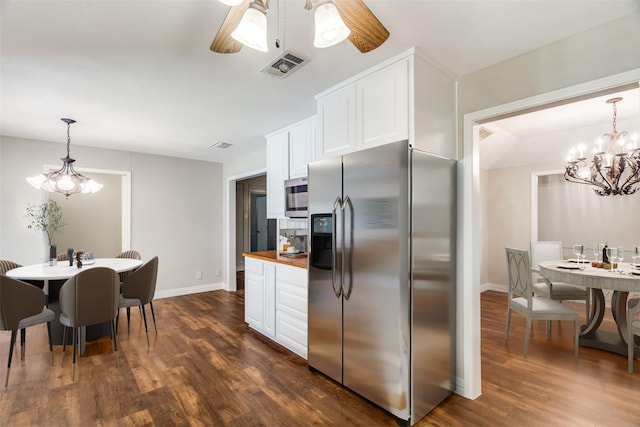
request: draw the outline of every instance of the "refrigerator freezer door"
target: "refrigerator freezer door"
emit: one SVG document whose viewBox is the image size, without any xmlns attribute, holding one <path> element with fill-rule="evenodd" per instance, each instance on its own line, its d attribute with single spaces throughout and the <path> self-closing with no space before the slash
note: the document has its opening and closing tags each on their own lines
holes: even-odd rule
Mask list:
<svg viewBox="0 0 640 427">
<path fill-rule="evenodd" d="M 345 243 L 344 288 L 346 293 L 343 308 L 343 384 L 401 419 L 409 420 L 410 412 L 409 379 L 410 375 L 410 320 L 409 251 L 409 176 L 408 172 L 409 152 L 407 142 L 400 142 L 346 155 L 343 159 L 343 190 L 345 202 Z"/>
<path fill-rule="evenodd" d="M 450 394 L 455 387 L 455 240 L 456 214 L 456 165 L 454 161 L 433 156 L 414 150 L 412 154 L 413 173 L 412 178 L 412 291 L 412 421 L 419 420 Z"/>
<path fill-rule="evenodd" d="M 342 156 L 309 164 L 308 186 L 309 196 L 308 214 L 312 220 L 310 225 L 311 243 L 309 258 L 308 311 L 308 362 L 310 367 L 318 370 L 338 382 L 342 382 L 342 317 L 341 276 L 339 272 L 341 265 L 341 233 L 334 233 L 341 222 L 340 214 L 342 203 Z M 328 261 L 338 268 L 338 272 L 327 267 L 327 253 L 331 253 Z M 331 214 L 335 209 L 337 217 Z M 326 236 L 332 232 L 334 236 Z"/>
</svg>

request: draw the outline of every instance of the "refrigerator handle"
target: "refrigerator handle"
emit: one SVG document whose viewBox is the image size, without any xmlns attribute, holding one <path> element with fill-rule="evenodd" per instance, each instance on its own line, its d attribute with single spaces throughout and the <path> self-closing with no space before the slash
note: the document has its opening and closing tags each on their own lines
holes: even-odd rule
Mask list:
<svg viewBox="0 0 640 427">
<path fill-rule="evenodd" d="M 338 289 L 336 286 L 336 277 L 337 257 L 337 253 L 336 247 L 337 241 L 336 232 L 337 234 L 336 214 L 338 207 L 342 206 L 341 200 L 338 196 L 335 201 L 332 210 L 332 249 L 331 247 L 332 255 L 332 271 L 331 276 L 333 291 L 337 298 L 340 298 L 342 294 L 342 282 Z"/>
<path fill-rule="evenodd" d="M 342 292 L 346 300 L 349 300 L 352 291 L 353 283 L 353 270 L 352 265 L 354 236 L 353 238 L 354 230 L 354 218 L 353 205 L 349 196 L 346 196 L 341 207 L 343 217 L 342 222 L 343 237 L 342 242 L 343 246 L 342 255 Z M 344 234 L 345 226 L 344 228 L 345 209 L 348 205 L 349 211 L 349 244 L 348 251 L 345 251 L 345 245 L 346 237 Z M 344 289 L 345 279 L 345 270 L 348 270 L 348 282 L 349 284 L 348 289 Z M 349 268 L 345 268 L 345 253 L 347 254 L 348 260 L 346 264 Z"/>
</svg>

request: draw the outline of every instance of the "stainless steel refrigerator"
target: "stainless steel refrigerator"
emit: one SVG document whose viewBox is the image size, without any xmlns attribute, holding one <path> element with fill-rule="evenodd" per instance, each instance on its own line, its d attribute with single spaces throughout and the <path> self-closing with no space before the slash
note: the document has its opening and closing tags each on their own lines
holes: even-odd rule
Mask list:
<svg viewBox="0 0 640 427">
<path fill-rule="evenodd" d="M 308 361 L 310 369 L 319 371 L 394 415 L 400 424 L 414 424 L 447 397 L 455 387 L 455 278 L 456 170 L 455 162 L 410 148 L 407 140 L 309 164 L 309 264 Z"/>
</svg>

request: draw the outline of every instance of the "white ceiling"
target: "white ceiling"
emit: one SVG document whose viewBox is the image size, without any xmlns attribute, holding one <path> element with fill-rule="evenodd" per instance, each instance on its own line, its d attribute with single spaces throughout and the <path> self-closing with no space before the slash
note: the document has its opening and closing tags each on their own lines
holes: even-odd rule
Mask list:
<svg viewBox="0 0 640 427">
<path fill-rule="evenodd" d="M 63 143 L 67 139 L 61 116 L 77 120 L 71 131 L 72 144 L 111 148 L 222 162 L 264 143 L 264 135 L 315 113 L 314 95 L 363 70 L 414 46 L 453 76 L 461 76 L 640 10 L 638 0 L 580 1 L 560 0 L 442 1 L 364 0 L 392 35 L 375 51 L 363 55 L 347 41 L 325 50 L 312 47 L 313 14 L 303 9 L 304 0 L 280 0 L 281 24 L 286 34 L 279 37 L 289 49 L 311 59 L 308 65 L 284 80 L 258 72 L 282 51 L 274 47 L 278 0 L 272 0 L 269 12 L 270 52 L 264 54 L 245 47 L 237 54 L 223 55 L 210 52 L 210 45 L 229 8 L 216 1 L 106 0 L 44 1 L 0 0 L 0 134 Z M 225 151 L 208 147 L 219 140 L 235 144 Z"/>
</svg>

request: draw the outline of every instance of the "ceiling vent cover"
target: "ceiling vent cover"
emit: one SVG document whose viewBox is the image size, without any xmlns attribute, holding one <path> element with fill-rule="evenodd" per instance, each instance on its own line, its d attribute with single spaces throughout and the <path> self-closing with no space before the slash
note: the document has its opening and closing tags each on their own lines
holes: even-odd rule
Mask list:
<svg viewBox="0 0 640 427">
<path fill-rule="evenodd" d="M 263 67 L 260 71 L 279 78 L 283 78 L 287 77 L 308 63 L 309 60 L 294 52 L 288 50 L 267 65 Z"/>
</svg>

